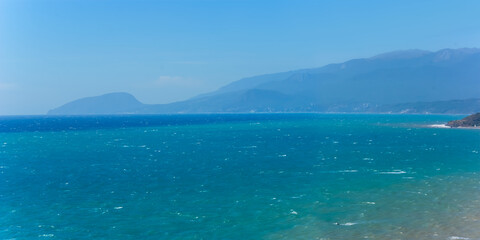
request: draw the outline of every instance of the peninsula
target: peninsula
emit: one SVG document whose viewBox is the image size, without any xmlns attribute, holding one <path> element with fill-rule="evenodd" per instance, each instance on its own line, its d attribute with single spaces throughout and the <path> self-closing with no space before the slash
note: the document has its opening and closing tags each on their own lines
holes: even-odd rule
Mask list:
<svg viewBox="0 0 480 240">
<path fill-rule="evenodd" d="M 456 120 L 450 121 L 445 125 L 454 128 L 480 128 L 480 113 L 476 113 L 476 114 L 471 115 L 464 118 L 460 120 Z"/>
</svg>

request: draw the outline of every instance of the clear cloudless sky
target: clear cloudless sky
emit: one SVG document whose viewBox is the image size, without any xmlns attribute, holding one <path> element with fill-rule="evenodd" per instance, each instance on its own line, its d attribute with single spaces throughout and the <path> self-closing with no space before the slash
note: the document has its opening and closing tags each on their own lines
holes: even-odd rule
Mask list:
<svg viewBox="0 0 480 240">
<path fill-rule="evenodd" d="M 368 57 L 388 51 L 410 49 L 437 50 L 447 48 L 480 47 L 480 1 L 475 0 L 427 1 L 411 0 L 393 1 L 377 0 L 367 1 L 275 0 L 270 1 L 254 0 L 193 0 L 158 1 L 133 0 L 0 0 L 0 115 L 31 114 L 44 114 L 48 110 L 78 98 L 119 91 L 131 93 L 144 103 L 165 103 L 186 99 L 218 88 L 231 82 L 248 76 L 321 66 L 330 63 L 340 62 L 355 58 Z"/>
</svg>

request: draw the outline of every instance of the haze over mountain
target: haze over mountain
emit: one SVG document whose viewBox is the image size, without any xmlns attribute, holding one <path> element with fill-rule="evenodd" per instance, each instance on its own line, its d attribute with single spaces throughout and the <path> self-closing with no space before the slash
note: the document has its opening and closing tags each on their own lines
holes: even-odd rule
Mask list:
<svg viewBox="0 0 480 240">
<path fill-rule="evenodd" d="M 48 114 L 74 115 L 81 114 L 117 114 L 121 113 L 125 114 L 130 113 L 134 113 L 143 107 L 145 105 L 140 102 L 133 96 L 127 93 L 110 93 L 104 95 L 93 97 L 88 97 L 76 100 L 68 103 L 62 106 L 55 109 L 49 111 Z"/>
<path fill-rule="evenodd" d="M 210 93 L 201 95 L 188 100 L 168 104 L 148 105 L 139 103 L 134 97 L 124 94 L 117 100 L 109 95 L 78 100 L 50 111 L 49 114 L 74 114 L 167 113 L 243 112 L 393 112 L 416 113 L 468 113 L 480 111 L 480 78 L 480 49 L 472 48 L 446 49 L 435 52 L 417 50 L 399 51 L 382 54 L 368 58 L 351 60 L 343 63 L 327 65 L 323 67 L 249 77 L 236 81 Z"/>
</svg>

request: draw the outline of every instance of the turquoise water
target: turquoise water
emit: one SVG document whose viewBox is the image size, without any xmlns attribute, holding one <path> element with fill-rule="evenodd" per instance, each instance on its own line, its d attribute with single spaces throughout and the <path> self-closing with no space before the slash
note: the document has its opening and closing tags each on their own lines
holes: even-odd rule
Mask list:
<svg viewBox="0 0 480 240">
<path fill-rule="evenodd" d="M 428 128 L 428 124 L 442 123 L 460 116 L 408 115 L 272 114 L 195 115 L 88 117 L 0 117 L 0 239 L 468 239 L 480 239 L 480 130 Z"/>
</svg>

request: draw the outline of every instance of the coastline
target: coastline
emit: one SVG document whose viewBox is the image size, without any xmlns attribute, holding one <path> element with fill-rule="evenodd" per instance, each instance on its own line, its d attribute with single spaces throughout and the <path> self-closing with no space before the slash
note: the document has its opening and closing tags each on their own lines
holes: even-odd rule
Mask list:
<svg viewBox="0 0 480 240">
<path fill-rule="evenodd" d="M 448 126 L 445 124 L 431 124 L 429 125 L 428 126 L 428 127 L 433 128 L 440 128 L 457 129 L 480 129 L 480 127 L 454 127 Z"/>
</svg>

